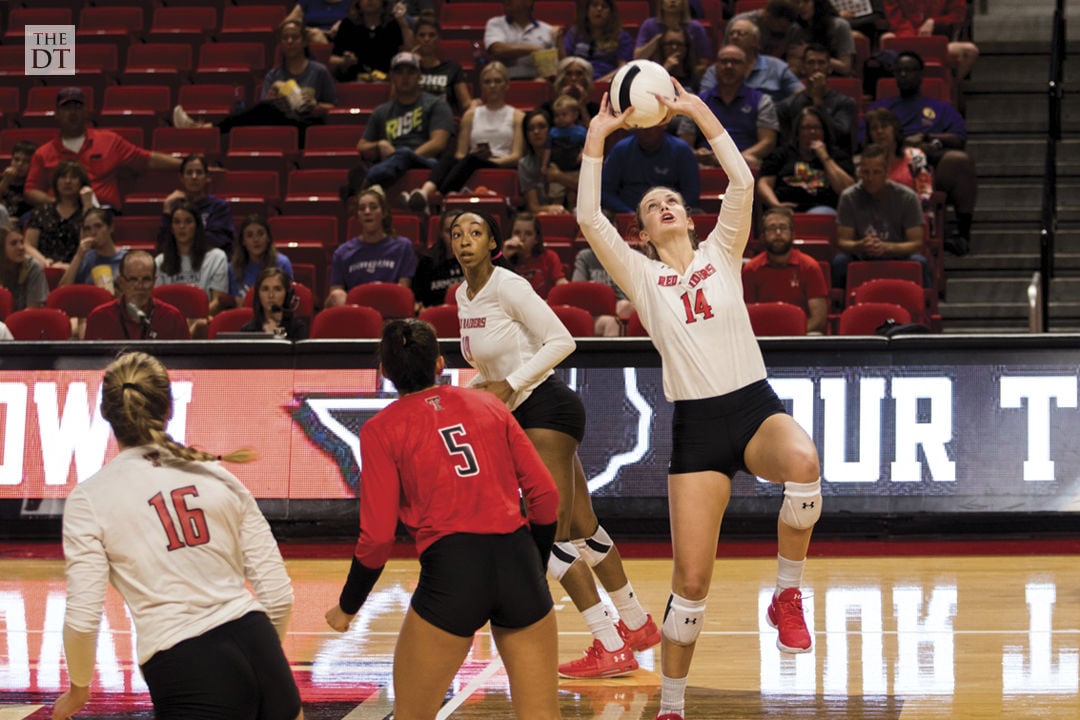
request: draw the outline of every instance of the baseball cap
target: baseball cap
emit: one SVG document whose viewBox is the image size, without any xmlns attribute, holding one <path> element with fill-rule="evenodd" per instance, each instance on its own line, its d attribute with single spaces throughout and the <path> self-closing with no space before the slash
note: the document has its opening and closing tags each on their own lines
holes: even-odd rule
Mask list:
<svg viewBox="0 0 1080 720">
<path fill-rule="evenodd" d="M 390 66 L 391 70 L 403 65 L 408 65 L 418 69 L 420 68 L 419 58 L 413 53 L 407 51 L 403 51 L 396 54 L 392 59 Z"/>
<path fill-rule="evenodd" d="M 60 90 L 57 95 L 56 106 L 59 107 L 71 102 L 77 102 L 83 105 L 86 105 L 85 97 L 82 89 L 78 87 L 65 87 Z"/>
</svg>

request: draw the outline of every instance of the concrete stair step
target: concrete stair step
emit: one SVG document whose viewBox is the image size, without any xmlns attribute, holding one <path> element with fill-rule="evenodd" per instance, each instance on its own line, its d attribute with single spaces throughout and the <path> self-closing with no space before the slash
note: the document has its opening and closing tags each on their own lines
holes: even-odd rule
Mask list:
<svg viewBox="0 0 1080 720">
<path fill-rule="evenodd" d="M 1047 47 L 1038 53 L 986 54 L 980 46 L 980 56 L 969 80 L 964 83 L 963 89 L 966 95 L 981 93 L 1026 92 L 1036 93 L 1046 91 L 1049 74 L 1049 56 Z"/>
<path fill-rule="evenodd" d="M 1045 93 L 1003 94 L 966 94 L 966 123 L 969 134 L 988 133 L 1013 134 L 1031 134 L 1046 133 L 1049 128 L 1048 115 L 1048 100 Z M 1065 133 L 1080 134 L 1080 94 L 1066 94 L 1063 104 L 1063 129 Z"/>
<path fill-rule="evenodd" d="M 975 160 L 977 171 L 981 178 L 1006 177 L 1041 177 L 1043 172 L 1046 143 L 1045 137 L 1006 138 L 995 136 L 976 136 L 969 139 L 966 149 Z M 1080 138 L 1066 138 L 1058 146 L 1057 170 L 1059 177 L 1080 176 Z"/>
<path fill-rule="evenodd" d="M 1008 222 L 1039 222 L 1041 217 L 1042 195 L 1042 177 L 1034 178 L 1016 178 L 1011 180 L 991 179 L 980 180 L 975 221 L 979 223 Z M 1060 221 L 1080 221 L 1080 181 L 1065 180 L 1058 183 L 1058 217 Z"/>
</svg>

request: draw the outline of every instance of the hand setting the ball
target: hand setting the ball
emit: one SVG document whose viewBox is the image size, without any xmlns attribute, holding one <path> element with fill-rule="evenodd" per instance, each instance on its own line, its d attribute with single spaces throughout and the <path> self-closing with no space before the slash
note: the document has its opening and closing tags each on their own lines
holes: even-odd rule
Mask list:
<svg viewBox="0 0 1080 720">
<path fill-rule="evenodd" d="M 667 114 L 667 108 L 657 100 L 656 95 L 661 95 L 674 101 L 676 95 L 676 90 L 671 77 L 661 64 L 649 60 L 635 60 L 622 66 L 613 79 L 609 91 L 612 110 L 619 115 L 631 106 L 635 110 L 627 120 L 627 124 L 632 127 L 651 127 L 663 122 Z"/>
</svg>

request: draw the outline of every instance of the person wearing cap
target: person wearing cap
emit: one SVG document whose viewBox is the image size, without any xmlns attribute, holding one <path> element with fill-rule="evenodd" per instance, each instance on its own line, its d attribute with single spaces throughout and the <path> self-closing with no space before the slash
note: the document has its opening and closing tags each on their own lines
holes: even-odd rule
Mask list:
<svg viewBox="0 0 1080 720">
<path fill-rule="evenodd" d="M 509 69 L 511 79 L 534 79 L 545 74 L 537 67 L 535 52 L 549 49 L 552 53 L 551 61 L 552 65 L 557 61 L 557 44 L 561 42 L 562 28 L 557 29 L 533 17 L 534 0 L 503 0 L 504 15 L 489 18 L 485 24 L 484 47 L 493 58 L 502 61 Z M 555 74 L 553 70 L 548 77 Z"/>
<path fill-rule="evenodd" d="M 391 75 L 392 99 L 376 107 L 357 146 L 357 150 L 365 160 L 372 163 L 364 172 L 363 187 L 378 185 L 386 189 L 412 168 L 434 169 L 439 157 L 446 148 L 454 126 L 452 113 L 445 99 L 421 92 L 419 84 L 421 70 L 418 56 L 410 52 L 400 52 L 393 57 L 391 63 Z M 362 168 L 356 168 L 350 174 L 350 184 L 356 186 L 353 180 Z"/>
<path fill-rule="evenodd" d="M 144 149 L 136 146 L 112 131 L 87 127 L 86 99 L 80 87 L 64 87 L 57 94 L 56 115 L 59 131 L 58 136 L 39 147 L 31 158 L 25 189 L 25 197 L 32 204 L 41 205 L 54 201 L 47 191 L 53 174 L 61 160 L 76 160 L 87 170 L 93 191 L 101 206 L 119 210 L 122 204 L 118 182 L 118 172 L 123 167 L 140 174 L 148 169 L 179 170 L 180 160 L 169 155 Z"/>
</svg>

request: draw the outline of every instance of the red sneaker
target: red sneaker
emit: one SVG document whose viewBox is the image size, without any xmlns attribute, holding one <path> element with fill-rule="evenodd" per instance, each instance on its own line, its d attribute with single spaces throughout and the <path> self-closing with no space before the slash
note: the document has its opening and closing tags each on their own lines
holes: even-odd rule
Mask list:
<svg viewBox="0 0 1080 720">
<path fill-rule="evenodd" d="M 653 620 L 652 616 L 648 614 L 646 623 L 636 630 L 630 630 L 621 618 L 615 626 L 620 636 L 633 652 L 643 651 L 655 646 L 661 642 L 661 632 Z"/>
<path fill-rule="evenodd" d="M 614 652 L 607 650 L 599 640 L 594 640 L 593 644 L 586 650 L 583 657 L 558 665 L 559 676 L 571 678 L 602 678 L 622 676 L 630 673 L 639 668 L 630 648 L 626 645 Z"/>
<path fill-rule="evenodd" d="M 804 617 L 801 591 L 796 588 L 788 588 L 773 598 L 772 602 L 767 611 L 767 620 L 770 626 L 778 629 L 777 646 L 781 651 L 791 653 L 804 653 L 810 651 L 812 644 L 812 638 L 807 628 Z"/>
</svg>

